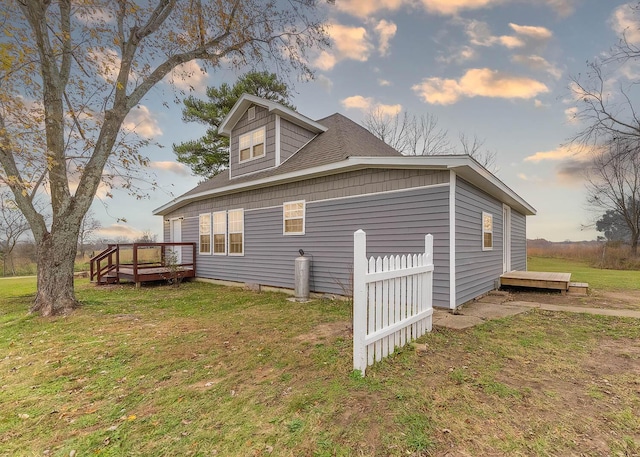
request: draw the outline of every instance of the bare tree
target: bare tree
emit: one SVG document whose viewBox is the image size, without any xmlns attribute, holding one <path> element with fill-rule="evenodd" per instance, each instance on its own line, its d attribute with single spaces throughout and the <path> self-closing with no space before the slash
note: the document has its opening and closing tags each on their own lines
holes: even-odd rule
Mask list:
<svg viewBox="0 0 640 457">
<path fill-rule="evenodd" d="M 366 113 L 363 122 L 364 127 L 377 137 L 404 155 L 426 155 L 449 154 L 452 149 L 448 138 L 447 131 L 439 127 L 437 117 L 432 114 L 418 116 L 412 115 L 405 111 L 390 115 L 377 107 Z"/>
<path fill-rule="evenodd" d="M 583 144 L 597 144 L 602 140 L 605 144 L 611 137 L 622 138 L 640 138 L 640 119 L 634 104 L 639 94 L 638 90 L 637 71 L 633 68 L 640 61 L 640 47 L 637 42 L 637 31 L 640 27 L 640 21 L 636 20 L 636 23 L 623 32 L 617 44 L 602 58 L 587 62 L 587 72 L 571 78 L 570 87 L 578 104 L 575 119 L 582 122 L 583 127 L 571 141 Z M 625 5 L 638 19 L 640 14 L 640 3 L 633 5 Z"/>
<path fill-rule="evenodd" d="M 472 138 L 463 133 L 460 133 L 458 138 L 464 154 L 466 154 L 472 157 L 484 167 L 494 173 L 498 172 L 497 163 L 497 155 L 495 151 L 490 151 L 484 147 L 485 141 L 486 140 L 478 138 L 475 134 Z"/>
<path fill-rule="evenodd" d="M 455 149 L 450 142 L 447 130 L 439 127 L 437 117 L 431 113 L 418 116 L 409 114 L 405 111 L 390 115 L 377 108 L 367 112 L 363 120 L 364 127 L 377 137 L 404 155 L 418 156 L 455 154 Z M 470 137 L 461 132 L 458 137 L 463 154 L 468 154 L 490 171 L 497 172 L 496 159 L 496 153 L 488 150 L 484 146 L 484 140 L 479 139 L 476 135 Z"/>
<path fill-rule="evenodd" d="M 636 256 L 640 234 L 640 139 L 631 139 L 611 138 L 604 147 L 595 152 L 587 174 L 588 201 L 590 205 L 606 212 L 612 212 L 623 220 L 628 229 L 631 246 L 632 255 Z"/>
<path fill-rule="evenodd" d="M 147 229 L 142 232 L 142 235 L 138 237 L 135 241 L 137 243 L 155 243 L 157 240 L 157 234 L 153 233 L 150 229 Z"/>
<path fill-rule="evenodd" d="M 79 229 L 78 244 L 78 253 L 81 259 L 84 259 L 85 252 L 87 244 L 91 244 L 94 240 L 93 238 L 97 230 L 103 227 L 100 222 L 95 217 L 93 212 L 90 208 L 83 218 Z"/>
<path fill-rule="evenodd" d="M 0 35 L 0 179 L 11 188 L 16 203 L 28 221 L 38 249 L 38 281 L 36 298 L 31 310 L 45 316 L 67 313 L 78 306 L 73 287 L 73 268 L 80 225 L 100 186 L 115 185 L 135 192 L 137 180 L 131 179 L 134 172 L 150 162 L 140 150 L 152 140 L 139 136 L 136 127 L 123 127 L 126 118 L 161 80 L 189 84 L 190 77 L 204 68 L 213 71 L 225 66 L 238 68 L 267 63 L 281 74 L 291 70 L 304 74 L 311 73 L 305 64 L 307 51 L 328 44 L 323 21 L 319 19 L 315 0 L 294 0 L 286 2 L 262 2 L 258 0 L 200 1 L 157 0 L 152 2 L 93 0 L 65 0 L 49 1 L 5 0 L 0 11 L 0 22 L 4 33 Z M 48 198 L 47 211 L 52 217 L 50 225 L 33 203 L 38 194 Z M 130 116 L 127 125 L 136 125 Z"/>
<path fill-rule="evenodd" d="M 0 191 L 0 254 L 2 255 L 3 267 L 3 275 L 7 276 L 9 268 L 14 276 L 15 274 L 15 267 L 13 261 L 13 251 L 21 237 L 30 229 L 27 221 L 13 200 L 11 194 L 7 189 Z"/>
</svg>

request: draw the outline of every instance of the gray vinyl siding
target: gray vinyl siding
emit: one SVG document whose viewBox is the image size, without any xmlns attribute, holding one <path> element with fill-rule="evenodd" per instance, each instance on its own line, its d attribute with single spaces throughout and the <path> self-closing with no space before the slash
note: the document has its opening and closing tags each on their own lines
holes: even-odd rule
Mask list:
<svg viewBox="0 0 640 457">
<path fill-rule="evenodd" d="M 315 134 L 301 127 L 290 122 L 285 119 L 281 119 L 280 122 L 281 137 L 280 141 L 281 157 L 281 162 L 284 161 L 290 157 L 313 138 L 314 138 Z"/>
<path fill-rule="evenodd" d="M 199 261 L 198 255 L 199 247 L 199 218 L 185 218 L 182 222 L 182 242 L 196 242 L 196 254 L 197 258 L 196 261 Z M 178 248 L 181 249 L 182 257 L 182 263 L 193 263 L 193 246 L 182 246 Z"/>
<path fill-rule="evenodd" d="M 258 171 L 275 166 L 275 114 L 270 114 L 268 110 L 262 107 L 253 105 L 255 106 L 255 118 L 249 122 L 246 111 L 234 127 L 231 134 L 230 143 L 230 151 L 229 156 L 231 177 L 236 177 L 244 174 Z M 265 153 L 264 157 L 250 160 L 239 164 L 239 137 L 244 134 L 265 126 Z"/>
<path fill-rule="evenodd" d="M 486 292 L 495 289 L 496 281 L 502 273 L 502 248 L 503 238 L 502 203 L 463 180 L 458 178 L 456 182 L 455 200 L 456 250 L 455 258 L 456 266 L 456 307 Z M 482 251 L 482 211 L 493 215 L 493 249 L 488 251 Z"/>
<path fill-rule="evenodd" d="M 369 169 L 326 176 L 249 191 L 239 192 L 212 198 L 191 203 L 168 215 L 164 218 L 185 217 L 196 217 L 201 213 L 239 208 L 247 210 L 281 205 L 285 202 L 303 200 L 307 203 L 320 200 L 341 198 L 359 195 L 399 190 L 447 183 L 449 179 L 449 171 L 415 170 L 383 170 Z"/>
<path fill-rule="evenodd" d="M 449 246 L 448 185 L 401 191 L 312 202 L 306 204 L 305 236 L 282 235 L 282 205 L 261 209 L 245 210 L 245 253 L 243 257 L 198 255 L 197 276 L 201 277 L 261 284 L 289 288 L 294 288 L 294 262 L 300 248 L 311 258 L 310 287 L 312 291 L 344 295 L 350 293 L 353 261 L 353 232 L 361 228 L 367 232 L 368 255 L 408 254 L 422 252 L 424 248 L 424 236 L 430 232 L 434 237 L 434 306 L 448 307 L 449 287 L 449 269 L 448 254 Z M 197 240 L 197 226 L 194 232 L 183 229 L 185 241 Z M 197 217 L 184 218 L 190 224 L 197 225 Z"/>
<path fill-rule="evenodd" d="M 513 270 L 526 271 L 527 267 L 526 229 L 526 217 L 512 209 L 511 214 L 511 269 Z"/>
</svg>

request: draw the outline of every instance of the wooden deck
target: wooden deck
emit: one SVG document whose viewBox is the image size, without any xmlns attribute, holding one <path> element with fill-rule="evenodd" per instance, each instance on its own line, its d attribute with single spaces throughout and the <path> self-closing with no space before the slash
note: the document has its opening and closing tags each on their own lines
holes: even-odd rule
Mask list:
<svg viewBox="0 0 640 457">
<path fill-rule="evenodd" d="M 99 284 L 109 284 L 118 283 L 122 280 L 133 281 L 138 287 L 143 282 L 190 278 L 196 276 L 196 243 L 176 242 L 166 243 L 145 243 L 111 244 L 103 251 L 90 259 L 90 280 Z M 181 260 L 176 263 L 176 257 Z"/>
<path fill-rule="evenodd" d="M 137 277 L 133 267 L 119 266 L 118 276 L 120 280 L 127 280 L 138 283 L 144 282 L 166 280 L 170 279 L 174 273 L 179 278 L 189 278 L 195 276 L 195 272 L 193 267 L 183 267 L 173 273 L 169 267 L 149 267 L 145 268 L 139 267 L 137 270 Z"/>
<path fill-rule="evenodd" d="M 559 290 L 565 293 L 569 288 L 571 273 L 534 272 L 530 271 L 513 271 L 501 275 L 500 280 L 501 286 L 511 286 L 535 288 Z"/>
</svg>

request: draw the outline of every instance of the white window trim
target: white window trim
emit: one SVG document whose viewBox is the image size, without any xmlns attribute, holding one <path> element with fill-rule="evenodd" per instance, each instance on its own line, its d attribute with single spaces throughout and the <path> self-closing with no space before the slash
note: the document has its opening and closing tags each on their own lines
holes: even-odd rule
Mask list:
<svg viewBox="0 0 640 457">
<path fill-rule="evenodd" d="M 306 205 L 305 200 L 300 200 L 296 201 L 292 201 L 283 203 L 283 223 L 282 227 L 283 235 L 288 236 L 296 236 L 305 235 L 306 229 Z M 286 232 L 286 205 L 295 204 L 299 204 L 297 203 L 302 203 L 302 232 Z M 291 220 L 300 219 L 297 217 L 295 218 L 290 218 Z"/>
<path fill-rule="evenodd" d="M 236 208 L 238 209 L 228 210 L 227 213 L 227 250 L 228 256 L 244 256 L 245 252 L 245 240 L 244 217 L 244 208 Z M 230 227 L 230 220 L 229 213 L 236 212 L 240 211 L 242 215 L 242 232 L 231 232 Z M 242 234 L 242 253 L 231 253 L 231 234 L 240 233 Z"/>
<path fill-rule="evenodd" d="M 228 238 L 227 233 L 228 231 L 227 226 L 228 222 L 227 211 L 220 211 L 212 213 L 212 243 L 211 241 L 212 251 L 213 255 L 220 256 L 226 256 L 228 251 Z M 215 214 L 224 214 L 225 219 L 224 224 L 224 233 L 219 233 L 215 232 Z M 215 252 L 214 245 L 214 238 L 216 234 L 221 235 L 219 234 L 224 234 L 224 252 Z"/>
<path fill-rule="evenodd" d="M 495 243 L 494 236 L 494 232 L 493 228 L 494 222 L 494 218 L 492 213 L 484 212 L 482 212 L 481 226 L 482 228 L 482 236 L 481 241 L 482 251 L 492 251 Z M 492 223 L 492 227 L 491 231 L 489 231 L 485 230 L 484 223 L 485 216 L 490 216 L 491 218 Z M 492 242 L 492 243 L 490 247 L 486 247 L 484 242 L 485 234 L 486 233 L 491 233 L 492 237 L 491 236 Z"/>
<path fill-rule="evenodd" d="M 266 129 L 264 126 L 259 128 L 243 134 L 238 137 L 238 163 L 240 164 L 249 162 L 258 159 L 266 157 Z M 263 132 L 263 153 L 259 156 L 254 156 L 253 134 L 261 129 Z M 251 140 L 250 149 L 250 158 L 243 160 L 241 160 L 241 138 L 246 137 L 244 136 L 249 136 Z"/>
<path fill-rule="evenodd" d="M 211 255 L 212 251 L 212 229 L 211 225 L 212 221 L 211 213 L 203 213 L 199 214 L 198 221 L 198 228 L 199 232 L 198 239 L 198 254 L 203 255 Z M 202 236 L 207 234 L 202 232 L 202 227 L 201 220 L 203 216 L 209 216 L 209 234 L 208 232 L 209 238 L 209 251 L 202 251 Z"/>
</svg>

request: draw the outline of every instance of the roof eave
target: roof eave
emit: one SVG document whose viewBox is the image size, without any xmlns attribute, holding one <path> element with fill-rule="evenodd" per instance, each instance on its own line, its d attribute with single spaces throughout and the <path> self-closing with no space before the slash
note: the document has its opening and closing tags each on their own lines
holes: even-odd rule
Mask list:
<svg viewBox="0 0 640 457">
<path fill-rule="evenodd" d="M 230 136 L 233 129 L 244 113 L 252 104 L 261 106 L 293 123 L 309 130 L 316 134 L 326 131 L 327 128 L 313 120 L 277 103 L 252 95 L 244 93 L 237 101 L 218 127 L 219 134 L 226 136 Z"/>
<path fill-rule="evenodd" d="M 507 204 L 525 215 L 536 215 L 536 210 L 528 203 L 496 177 L 469 156 L 463 155 L 451 155 L 449 156 L 391 157 L 350 157 L 342 161 L 303 170 L 281 174 L 251 181 L 227 186 L 177 198 L 153 211 L 153 215 L 165 215 L 189 203 L 222 194 L 244 191 L 267 186 L 327 175 L 368 168 L 416 168 L 452 170 L 467 181 Z"/>
</svg>

